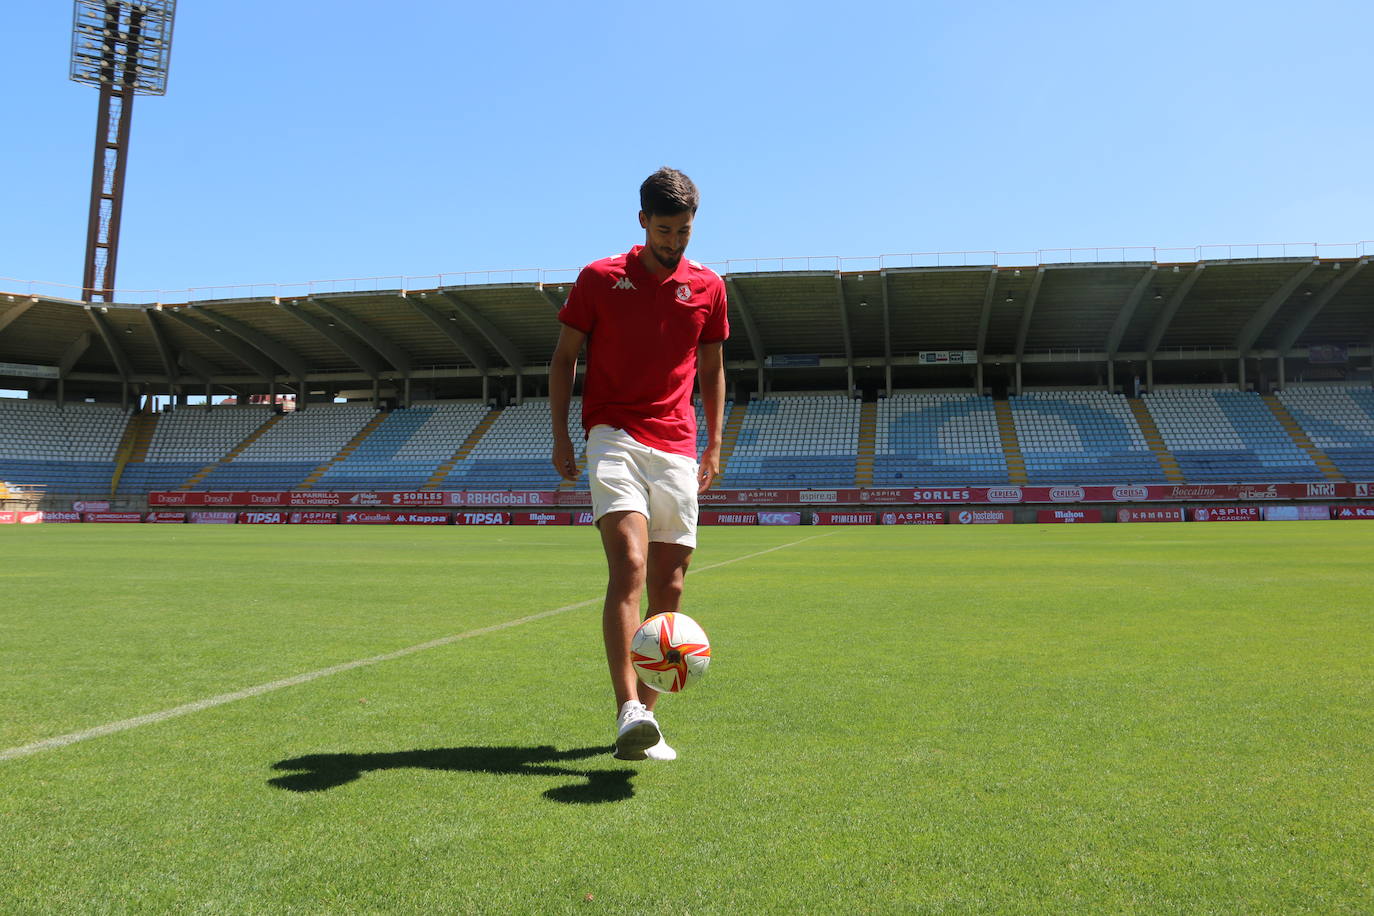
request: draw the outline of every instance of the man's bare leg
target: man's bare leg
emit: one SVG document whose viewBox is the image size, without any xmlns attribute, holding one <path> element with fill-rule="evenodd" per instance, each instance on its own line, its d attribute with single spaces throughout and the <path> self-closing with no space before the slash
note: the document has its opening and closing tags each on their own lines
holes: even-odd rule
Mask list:
<svg viewBox="0 0 1374 916">
<path fill-rule="evenodd" d="M 617 711 L 628 701 L 637 700 L 651 707 L 653 691 L 646 687 L 641 690 L 630 659 L 630 642 L 641 618 L 640 604 L 646 578 L 646 564 L 649 553 L 647 521 L 644 515 L 634 511 L 609 512 L 601 518 L 598 524 L 608 564 L 609 577 L 603 612 L 603 635 Z"/>
<path fill-rule="evenodd" d="M 647 554 L 647 583 L 648 609 L 650 613 L 679 611 L 685 576 L 694 548 L 665 542 L 649 542 Z M 649 709 L 653 709 L 660 693 L 646 686 L 640 686 L 638 692 L 640 701 Z"/>
</svg>

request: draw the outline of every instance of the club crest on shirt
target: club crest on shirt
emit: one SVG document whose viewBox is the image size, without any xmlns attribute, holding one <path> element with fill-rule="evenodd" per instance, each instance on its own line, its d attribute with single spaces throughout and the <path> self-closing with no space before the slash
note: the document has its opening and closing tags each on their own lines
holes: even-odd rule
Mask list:
<svg viewBox="0 0 1374 916">
<path fill-rule="evenodd" d="M 680 284 L 676 290 L 676 295 L 679 300 L 685 302 L 691 299 L 691 287 L 687 284 Z"/>
</svg>

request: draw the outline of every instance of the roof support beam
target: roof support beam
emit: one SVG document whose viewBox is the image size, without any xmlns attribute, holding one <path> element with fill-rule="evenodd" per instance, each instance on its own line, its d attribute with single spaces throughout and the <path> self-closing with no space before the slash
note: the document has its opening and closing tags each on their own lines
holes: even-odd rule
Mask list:
<svg viewBox="0 0 1374 916">
<path fill-rule="evenodd" d="M 0 314 L 0 332 L 2 332 L 10 325 L 36 304 L 36 299 L 31 298 L 12 307 L 2 314 Z"/>
<path fill-rule="evenodd" d="M 412 371 L 412 364 L 404 350 L 383 334 L 356 317 L 325 300 L 317 297 L 313 301 L 327 314 L 365 342 L 405 377 L 409 377 Z"/>
<path fill-rule="evenodd" d="M 561 310 L 566 300 L 566 296 L 561 296 L 553 291 L 541 283 L 539 286 L 540 291 L 549 301 L 556 311 Z"/>
<path fill-rule="evenodd" d="M 1015 348 L 1016 362 L 1022 361 L 1036 302 L 1046 269 L 1044 266 L 1037 268 L 1022 314 L 1017 336 Z"/>
<path fill-rule="evenodd" d="M 249 346 L 231 334 L 227 334 L 199 320 L 192 318 L 182 309 L 164 311 L 164 315 L 205 337 L 231 355 L 268 382 L 274 381 L 278 373 L 277 367 L 259 351 Z"/>
<path fill-rule="evenodd" d="M 1235 349 L 1240 352 L 1243 358 L 1247 355 L 1260 335 L 1278 311 L 1302 282 L 1306 280 L 1320 263 L 1315 260 L 1300 269 L 1274 291 L 1255 312 L 1238 334 L 1235 344 Z"/>
<path fill-rule="evenodd" d="M 847 368 L 848 392 L 852 396 L 854 387 L 853 370 L 854 364 L 853 349 L 844 291 L 842 274 L 836 272 L 835 277 L 838 311 Z"/>
<path fill-rule="evenodd" d="M 999 271 L 995 268 L 988 270 L 988 274 L 977 333 L 976 350 L 980 364 L 985 350 L 987 336 L 990 325 L 991 312 L 994 293 Z"/>
<path fill-rule="evenodd" d="M 1207 265 L 1199 262 L 1175 289 L 1156 319 L 1145 342 L 1144 352 L 1146 361 L 1153 359 L 1163 338 L 1182 304 Z"/>
<path fill-rule="evenodd" d="M 329 322 L 312 315 L 294 303 L 279 302 L 278 307 L 323 337 L 354 363 L 370 378 L 376 381 L 381 373 L 381 364 L 370 350 L 355 339 L 339 331 Z"/>
<path fill-rule="evenodd" d="M 71 372 L 76 363 L 89 348 L 94 339 L 91 331 L 84 331 L 68 345 L 58 364 L 59 378 L 66 378 Z"/>
<path fill-rule="evenodd" d="M 287 346 L 252 327 L 246 323 L 203 307 L 196 307 L 196 310 L 267 357 L 285 370 L 295 379 L 304 379 L 306 375 L 306 365 L 304 360 Z"/>
<path fill-rule="evenodd" d="M 426 302 L 427 293 L 419 296 L 405 295 L 401 298 L 416 311 L 434 325 L 436 329 L 450 340 L 474 367 L 485 375 L 488 371 L 488 356 L 481 346 L 462 331 L 457 325 L 456 318 L 447 318 Z"/>
<path fill-rule="evenodd" d="M 452 303 L 460 314 L 465 318 L 489 341 L 510 367 L 520 372 L 524 369 L 524 360 L 519 351 L 509 339 L 486 317 L 452 291 L 448 290 L 438 291 Z"/>
<path fill-rule="evenodd" d="M 1330 282 L 1306 305 L 1289 322 L 1280 334 L 1276 347 L 1281 357 L 1287 354 L 1310 323 L 1340 291 L 1344 286 L 1368 264 L 1369 256 L 1362 258 L 1353 265 L 1348 265 L 1342 276 Z"/>
<path fill-rule="evenodd" d="M 178 364 L 199 379 L 208 387 L 213 383 L 215 375 L 214 369 L 204 360 L 190 351 L 181 351 L 177 356 Z"/>
<path fill-rule="evenodd" d="M 744 324 L 747 338 L 756 361 L 762 366 L 766 356 L 766 349 L 758 332 L 744 294 L 733 278 L 726 277 L 729 301 L 734 305 Z"/>
<path fill-rule="evenodd" d="M 110 353 L 120 375 L 127 383 L 133 375 L 131 365 L 118 340 L 113 329 L 104 317 L 103 313 L 96 308 L 87 307 L 87 313 Z"/>
<path fill-rule="evenodd" d="M 888 273 L 884 270 L 879 270 L 883 326 L 884 362 L 885 378 L 887 395 L 892 396 L 892 353 Z"/>
<path fill-rule="evenodd" d="M 167 375 L 169 390 L 175 392 L 180 374 L 177 369 L 177 361 L 154 310 L 144 308 L 143 312 L 145 320 L 149 327 Z"/>
<path fill-rule="evenodd" d="M 1147 288 L 1156 277 L 1158 266 L 1153 264 L 1135 284 L 1119 312 L 1109 333 L 1105 349 L 1108 355 L 1109 361 L 1114 359 L 1127 329 Z"/>
</svg>

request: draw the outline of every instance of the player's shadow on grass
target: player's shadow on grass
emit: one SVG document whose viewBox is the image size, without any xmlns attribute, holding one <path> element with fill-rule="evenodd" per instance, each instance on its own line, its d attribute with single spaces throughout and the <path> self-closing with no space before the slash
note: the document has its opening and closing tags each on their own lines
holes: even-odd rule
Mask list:
<svg viewBox="0 0 1374 916">
<path fill-rule="evenodd" d="M 295 792 L 315 792 L 335 788 L 357 780 L 365 773 L 390 769 L 417 768 L 456 772 L 579 777 L 587 781 L 558 787 L 542 793 L 548 799 L 571 804 L 589 804 L 619 801 L 633 797 L 634 791 L 630 779 L 637 773 L 633 770 L 575 770 L 557 764 L 598 756 L 609 752 L 605 746 L 559 751 L 548 745 L 537 747 L 483 747 L 477 746 L 360 754 L 344 753 L 312 754 L 273 763 L 273 769 L 300 771 L 269 779 L 269 785 Z"/>
</svg>

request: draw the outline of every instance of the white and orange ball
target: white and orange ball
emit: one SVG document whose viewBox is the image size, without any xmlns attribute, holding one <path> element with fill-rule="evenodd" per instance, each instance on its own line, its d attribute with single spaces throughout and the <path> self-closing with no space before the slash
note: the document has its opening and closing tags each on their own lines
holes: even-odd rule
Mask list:
<svg viewBox="0 0 1374 916">
<path fill-rule="evenodd" d="M 659 692 L 679 692 L 703 678 L 709 665 L 711 653 L 709 641 L 702 627 L 689 616 L 679 612 L 662 612 L 647 618 L 634 633 L 630 646 L 633 666 L 640 680 L 646 685 Z"/>
</svg>

